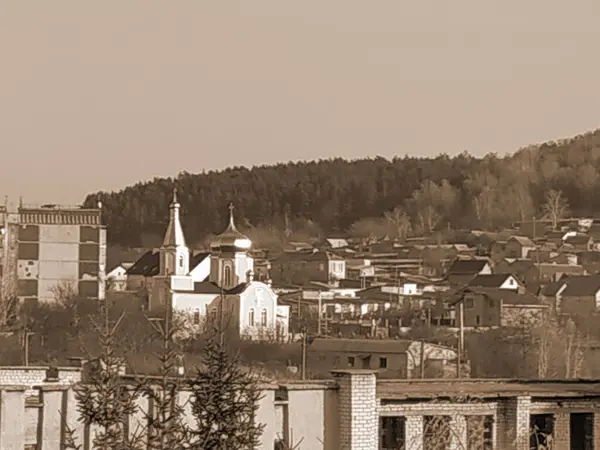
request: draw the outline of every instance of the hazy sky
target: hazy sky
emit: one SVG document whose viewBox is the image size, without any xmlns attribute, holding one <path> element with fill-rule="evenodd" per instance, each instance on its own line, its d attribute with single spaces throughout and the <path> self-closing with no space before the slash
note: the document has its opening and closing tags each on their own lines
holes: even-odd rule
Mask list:
<svg viewBox="0 0 600 450">
<path fill-rule="evenodd" d="M 173 176 L 180 172 L 336 156 L 350 157 L 453 154 L 466 150 L 478 156 L 490 151 L 504 153 L 532 143 L 564 137 L 596 128 L 600 123 L 599 0 L 318 0 L 312 1 L 88 0 L 0 0 L 0 194 L 24 198 L 25 202 L 79 203 L 89 191 L 118 189 L 155 176 Z"/>
</svg>

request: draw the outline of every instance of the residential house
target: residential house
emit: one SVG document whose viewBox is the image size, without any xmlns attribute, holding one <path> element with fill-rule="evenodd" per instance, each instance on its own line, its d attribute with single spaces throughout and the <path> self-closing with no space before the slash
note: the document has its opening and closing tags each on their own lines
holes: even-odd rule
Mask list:
<svg viewBox="0 0 600 450">
<path fill-rule="evenodd" d="M 274 284 L 285 283 L 291 283 L 300 285 L 310 281 L 329 282 L 346 278 L 346 263 L 344 259 L 329 251 L 314 251 L 310 253 L 285 252 L 272 260 L 270 274 Z"/>
<path fill-rule="evenodd" d="M 420 377 L 422 363 L 424 367 L 424 378 L 442 378 L 446 376 L 455 376 L 455 364 L 450 363 L 458 357 L 455 349 L 429 343 L 422 343 L 418 341 L 382 339 L 357 339 L 315 338 L 308 347 L 308 368 L 311 373 L 318 375 L 325 376 L 333 369 L 375 369 L 381 378 L 409 378 Z"/>
<path fill-rule="evenodd" d="M 593 237 L 588 234 L 574 232 L 570 232 L 565 235 L 563 239 L 565 244 L 571 245 L 573 249 L 577 252 L 584 251 L 594 251 L 594 241 Z"/>
<path fill-rule="evenodd" d="M 468 284 L 469 287 L 480 288 L 506 289 L 521 293 L 525 292 L 525 286 L 517 277 L 512 274 L 481 274 L 474 277 Z"/>
<path fill-rule="evenodd" d="M 540 276 L 540 271 L 535 262 L 530 259 L 519 259 L 511 260 L 505 259 L 494 266 L 494 273 L 499 274 L 511 274 L 518 278 L 529 290 L 529 286 L 539 286 Z"/>
<path fill-rule="evenodd" d="M 600 310 L 600 275 L 593 275 L 589 276 L 569 276 L 565 277 L 560 281 L 561 286 L 555 294 L 555 304 L 557 311 L 563 314 L 571 314 L 582 315 L 595 313 Z"/>
<path fill-rule="evenodd" d="M 492 268 L 488 259 L 481 258 L 479 259 L 461 259 L 454 260 L 454 262 L 448 270 L 447 279 L 451 285 L 457 285 L 461 286 L 466 284 L 472 280 L 476 275 L 491 274 L 492 272 Z"/>
<path fill-rule="evenodd" d="M 106 276 L 107 284 L 107 290 L 121 292 L 127 290 L 127 270 L 134 265 L 131 263 L 124 263 L 119 264 L 108 271 Z"/>
<path fill-rule="evenodd" d="M 463 327 L 506 327 L 530 325 L 541 321 L 549 306 L 536 296 L 528 293 L 519 293 L 510 289 L 471 287 L 470 286 L 456 293 L 455 299 L 451 302 L 456 320 L 456 326 L 460 325 L 460 313 L 459 304 L 463 304 Z"/>
<path fill-rule="evenodd" d="M 562 277 L 566 275 L 584 275 L 587 273 L 584 267 L 579 265 L 566 264 L 546 263 L 542 263 L 537 265 L 540 272 L 540 282 L 547 282 L 558 281 Z"/>
<path fill-rule="evenodd" d="M 514 258 L 523 259 L 528 258 L 528 252 L 536 250 L 537 246 L 530 238 L 523 236 L 511 236 L 507 241 L 504 247 L 505 258 Z"/>
<path fill-rule="evenodd" d="M 337 237 L 330 237 L 324 239 L 319 246 L 324 249 L 340 249 L 347 248 L 349 245 L 347 238 Z"/>
</svg>

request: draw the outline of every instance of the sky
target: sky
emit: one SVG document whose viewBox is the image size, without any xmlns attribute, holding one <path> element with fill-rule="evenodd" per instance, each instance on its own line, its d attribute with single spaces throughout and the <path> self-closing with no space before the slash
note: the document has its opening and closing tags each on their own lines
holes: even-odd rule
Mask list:
<svg viewBox="0 0 600 450">
<path fill-rule="evenodd" d="M 237 1 L 159 0 L 0 0 L 0 194 L 29 203 L 78 204 L 91 192 L 116 190 L 158 176 L 176 176 L 181 170 L 193 173 L 236 165 L 255 165 L 316 158 L 456 154 L 466 150 L 477 157 L 489 152 L 508 153 L 527 145 L 571 136 L 599 127 L 600 63 L 598 59 L 600 3 L 596 0 L 361 0 L 241 0 Z"/>
</svg>

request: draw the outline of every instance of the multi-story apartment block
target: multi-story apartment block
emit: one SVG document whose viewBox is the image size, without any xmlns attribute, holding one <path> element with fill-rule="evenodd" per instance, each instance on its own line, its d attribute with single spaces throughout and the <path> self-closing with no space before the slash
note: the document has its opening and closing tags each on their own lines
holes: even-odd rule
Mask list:
<svg viewBox="0 0 600 450">
<path fill-rule="evenodd" d="M 87 298 L 104 298 L 105 292 L 106 248 L 106 231 L 101 222 L 101 210 L 76 207 L 64 207 L 53 205 L 45 205 L 41 207 L 19 207 L 16 213 L 4 212 L 3 229 L 3 247 L 2 275 L 4 289 L 10 289 L 22 300 L 29 299 L 43 301 L 51 301 L 56 299 L 57 289 L 69 289 Z"/>
</svg>

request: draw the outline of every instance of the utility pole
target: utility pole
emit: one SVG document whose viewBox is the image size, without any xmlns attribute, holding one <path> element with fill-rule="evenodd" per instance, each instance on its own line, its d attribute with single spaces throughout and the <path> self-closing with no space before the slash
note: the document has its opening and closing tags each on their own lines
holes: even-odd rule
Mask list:
<svg viewBox="0 0 600 450">
<path fill-rule="evenodd" d="M 33 332 L 25 331 L 24 338 L 24 366 L 29 366 L 29 350 L 30 338 L 34 333 Z"/>
<path fill-rule="evenodd" d="M 307 351 L 307 328 L 303 327 L 302 331 L 301 352 L 301 379 L 304 380 L 306 379 L 306 373 Z"/>
<path fill-rule="evenodd" d="M 459 329 L 457 357 L 457 378 L 461 378 L 461 367 L 463 351 L 464 347 L 463 348 L 464 338 L 464 304 L 462 298 L 459 303 Z"/>
<path fill-rule="evenodd" d="M 425 349 L 425 343 L 423 339 L 421 341 L 420 360 L 420 371 L 421 379 L 425 379 L 425 357 L 424 353 Z"/>
<path fill-rule="evenodd" d="M 322 329 L 321 331 L 322 325 L 322 298 L 321 291 L 319 291 L 318 296 L 318 318 L 317 316 L 318 324 L 318 330 L 317 334 L 321 336 Z"/>
</svg>

